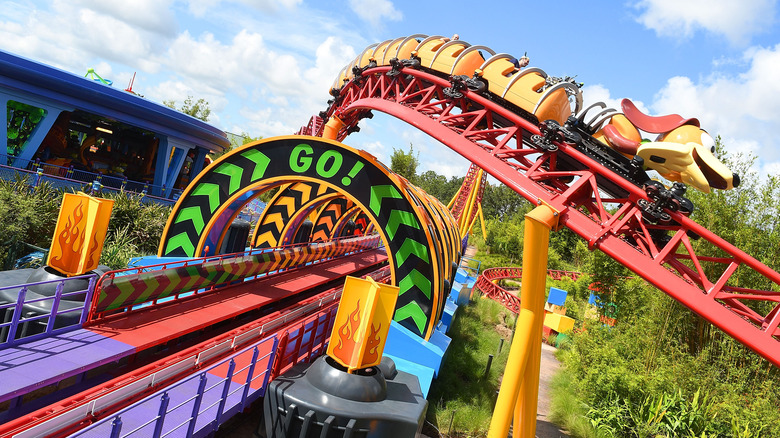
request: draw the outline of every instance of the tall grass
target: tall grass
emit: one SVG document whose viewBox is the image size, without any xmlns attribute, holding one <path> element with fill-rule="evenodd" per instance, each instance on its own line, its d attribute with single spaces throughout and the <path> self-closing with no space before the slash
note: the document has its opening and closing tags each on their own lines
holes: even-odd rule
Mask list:
<svg viewBox="0 0 780 438">
<path fill-rule="evenodd" d="M 551 402 L 550 403 L 550 419 L 555 423 L 567 429 L 573 436 L 581 438 L 604 438 L 607 436 L 603 433 L 599 433 L 587 418 L 588 406 L 583 403 L 576 394 L 575 382 L 571 374 L 562 369 L 553 378 L 551 382 L 550 391 Z"/>
<path fill-rule="evenodd" d="M 489 299 L 479 299 L 466 306 L 460 306 L 454 323 L 448 335 L 453 338 L 442 365 L 440 374 L 433 384 L 428 399 L 430 404 L 428 411 L 427 420 L 437 428 L 443 436 L 460 437 L 477 437 L 486 436 L 507 357 L 511 332 L 514 325 L 514 316 L 499 304 Z M 489 374 L 484 376 L 488 358 L 491 353 L 494 357 Z M 502 336 L 499 332 L 503 333 L 504 343 L 501 353 L 496 355 Z"/>
</svg>

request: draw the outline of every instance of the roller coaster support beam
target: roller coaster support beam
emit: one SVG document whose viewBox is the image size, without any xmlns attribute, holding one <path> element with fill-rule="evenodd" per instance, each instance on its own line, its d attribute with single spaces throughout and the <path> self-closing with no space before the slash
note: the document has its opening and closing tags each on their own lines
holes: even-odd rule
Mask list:
<svg viewBox="0 0 780 438">
<path fill-rule="evenodd" d="M 322 137 L 328 139 L 334 140 L 338 140 L 338 134 L 341 129 L 346 125 L 341 119 L 334 115 L 329 118 L 329 119 L 324 128 L 323 131 Z"/>
<path fill-rule="evenodd" d="M 544 318 L 545 287 L 546 283 L 550 230 L 557 227 L 559 213 L 547 204 L 541 204 L 525 216 L 525 232 L 523 254 L 523 275 L 521 289 L 521 309 L 498 398 L 488 434 L 488 438 L 504 438 L 508 435 L 510 422 L 514 416 L 514 435 L 523 438 L 533 438 L 535 434 L 541 352 L 542 329 Z"/>
<path fill-rule="evenodd" d="M 487 238 L 487 234 L 485 225 L 485 221 L 483 213 L 482 205 L 480 202 L 478 212 L 482 233 L 483 238 L 485 239 Z"/>
</svg>

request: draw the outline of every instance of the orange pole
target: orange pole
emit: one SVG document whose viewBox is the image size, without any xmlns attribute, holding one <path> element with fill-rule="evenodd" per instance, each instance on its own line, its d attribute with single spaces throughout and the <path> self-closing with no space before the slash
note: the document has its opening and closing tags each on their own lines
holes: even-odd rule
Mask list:
<svg viewBox="0 0 780 438">
<path fill-rule="evenodd" d="M 513 412 L 517 403 L 520 388 L 527 364 L 527 353 L 530 344 L 534 319 L 534 315 L 529 309 L 521 309 L 517 319 L 515 331 L 499 393 L 490 426 L 488 438 L 507 438 L 509 431 Z"/>
<path fill-rule="evenodd" d="M 324 127 L 323 132 L 323 138 L 328 139 L 334 140 L 338 140 L 338 134 L 341 129 L 345 126 L 345 123 L 335 115 L 332 115 Z"/>
<path fill-rule="evenodd" d="M 523 273 L 521 289 L 521 311 L 516 329 L 515 339 L 510 350 L 508 361 L 488 435 L 489 438 L 506 438 L 510 424 L 514 418 L 514 435 L 523 438 L 533 438 L 535 434 L 541 352 L 541 343 L 543 322 L 547 264 L 549 245 L 549 233 L 557 224 L 558 212 L 547 205 L 540 205 L 525 216 L 525 230 L 523 256 Z"/>
<path fill-rule="evenodd" d="M 544 306 L 550 230 L 557 226 L 558 212 L 546 205 L 540 205 L 525 216 L 525 231 L 523 261 L 523 276 L 521 288 L 521 308 L 526 308 L 532 311 L 535 316 L 529 348 L 528 362 L 526 366 L 524 380 L 515 410 L 515 417 L 520 420 L 514 429 L 519 431 L 518 438 L 535 438 L 538 398 L 542 335 L 544 319 Z"/>
</svg>

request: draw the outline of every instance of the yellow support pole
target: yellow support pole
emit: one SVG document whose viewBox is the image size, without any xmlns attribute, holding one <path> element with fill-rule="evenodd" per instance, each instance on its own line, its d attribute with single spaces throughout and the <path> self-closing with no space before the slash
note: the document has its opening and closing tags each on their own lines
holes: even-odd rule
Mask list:
<svg viewBox="0 0 780 438">
<path fill-rule="evenodd" d="M 468 203 L 465 208 L 460 219 L 460 226 L 461 236 L 466 236 L 470 230 L 470 226 L 469 219 L 471 215 L 472 210 L 476 201 L 478 190 L 479 189 L 477 185 L 472 185 L 471 190 L 469 197 Z M 477 180 L 481 180 L 481 175 L 483 171 L 480 169 L 477 173 Z"/>
<path fill-rule="evenodd" d="M 481 228 L 483 236 L 483 239 L 487 240 L 487 236 L 485 224 L 485 220 L 483 214 L 483 210 L 480 202 L 478 211 L 480 220 Z"/>
<path fill-rule="evenodd" d="M 460 186 L 453 197 L 449 202 L 447 205 L 447 209 L 451 211 L 456 200 L 460 194 L 463 189 L 463 186 Z"/>
<path fill-rule="evenodd" d="M 541 352 L 541 342 L 544 317 L 544 308 L 546 277 L 550 230 L 556 227 L 559 213 L 547 205 L 540 205 L 525 216 L 525 228 L 523 258 L 523 275 L 521 289 L 521 312 L 519 316 L 514 340 L 510 351 L 506 369 L 488 435 L 489 438 L 506 438 L 510 423 L 514 417 L 513 435 L 522 438 L 533 438 L 535 434 Z M 515 342 L 521 342 L 516 349 Z M 528 330 L 521 334 L 520 330 Z"/>
<path fill-rule="evenodd" d="M 521 385 L 521 379 L 524 375 L 527 364 L 527 353 L 531 340 L 531 336 L 533 332 L 534 313 L 527 309 L 521 309 L 517 319 L 514 337 L 510 349 L 506 366 L 489 431 L 488 438 L 507 438 L 512 420 L 512 414 L 515 409 Z"/>
<path fill-rule="evenodd" d="M 484 222 L 484 216 L 483 218 L 481 203 L 476 203 L 477 213 L 473 219 L 469 224 L 467 229 L 470 234 L 477 220 L 480 220 L 482 233 L 483 238 L 486 238 L 486 230 Z"/>
</svg>

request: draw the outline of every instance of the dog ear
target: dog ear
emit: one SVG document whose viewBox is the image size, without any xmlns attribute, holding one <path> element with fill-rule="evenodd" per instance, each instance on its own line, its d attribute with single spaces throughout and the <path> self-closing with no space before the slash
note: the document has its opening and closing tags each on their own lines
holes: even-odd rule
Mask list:
<svg viewBox="0 0 780 438">
<path fill-rule="evenodd" d="M 672 114 L 663 116 L 650 116 L 643 113 L 628 99 L 626 98 L 621 101 L 621 107 L 626 118 L 640 130 L 650 133 L 665 133 L 684 125 L 689 124 L 699 127 L 700 124 L 697 118 L 684 118 L 676 114 Z"/>
</svg>

